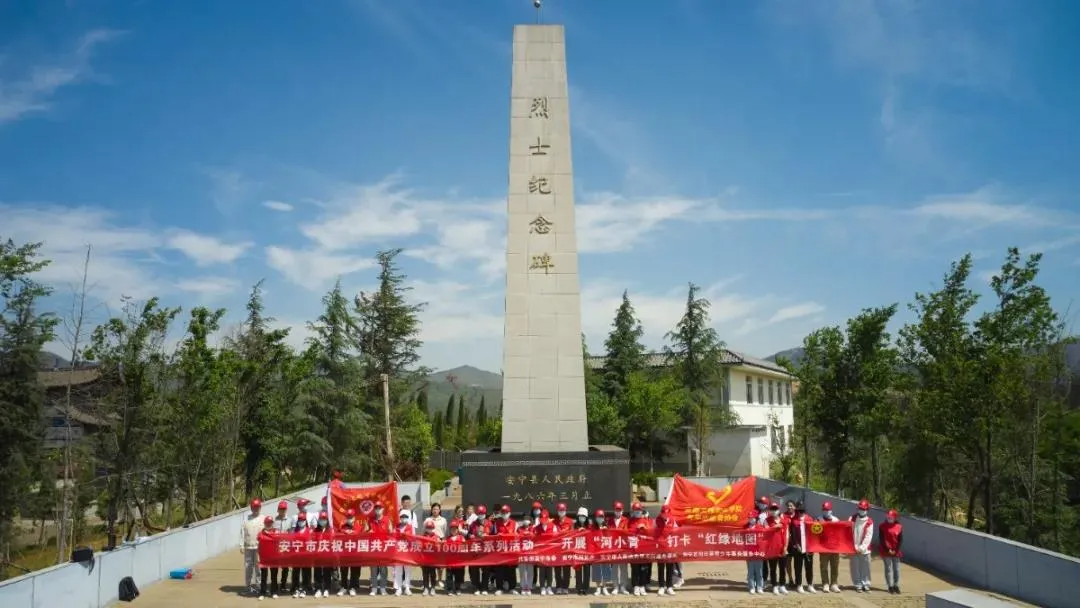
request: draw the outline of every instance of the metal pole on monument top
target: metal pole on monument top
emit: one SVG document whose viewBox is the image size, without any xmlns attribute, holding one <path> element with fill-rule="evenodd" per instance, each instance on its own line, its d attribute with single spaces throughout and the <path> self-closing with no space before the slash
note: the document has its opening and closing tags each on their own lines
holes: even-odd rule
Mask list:
<svg viewBox="0 0 1080 608">
<path fill-rule="evenodd" d="M 536 10 L 536 24 L 540 24 L 541 22 L 542 4 L 541 0 L 533 0 L 533 5 Z"/>
</svg>

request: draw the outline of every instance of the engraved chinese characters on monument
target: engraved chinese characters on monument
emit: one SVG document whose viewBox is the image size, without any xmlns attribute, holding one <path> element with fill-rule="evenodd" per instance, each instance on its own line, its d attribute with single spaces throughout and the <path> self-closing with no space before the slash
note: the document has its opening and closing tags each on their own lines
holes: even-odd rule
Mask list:
<svg viewBox="0 0 1080 608">
<path fill-rule="evenodd" d="M 542 215 L 538 215 L 530 224 L 530 232 L 538 234 L 545 235 L 550 233 L 554 224 Z"/>
<path fill-rule="evenodd" d="M 593 500 L 588 475 L 576 469 L 572 471 L 568 470 L 536 473 L 508 472 L 503 475 L 503 492 L 500 498 L 505 502 L 518 503 L 529 503 L 537 501 L 550 503 L 559 502 L 568 502 L 576 504 Z"/>
<path fill-rule="evenodd" d="M 533 176 L 530 180 L 528 185 L 530 193 L 535 194 L 549 195 L 551 192 L 549 185 L 549 180 L 545 177 L 537 177 Z"/>
<path fill-rule="evenodd" d="M 535 270 L 543 270 L 546 274 L 550 273 L 550 270 L 554 268 L 554 263 L 549 253 L 544 253 L 539 255 L 533 255 L 531 259 L 530 269 Z"/>
<path fill-rule="evenodd" d="M 532 118 L 549 118 L 548 109 L 548 97 L 536 97 L 532 99 L 529 117 Z"/>
<path fill-rule="evenodd" d="M 532 156 L 544 156 L 548 154 L 547 150 L 552 147 L 548 144 L 544 144 L 539 136 L 536 139 L 536 144 L 531 144 L 529 147 Z"/>
</svg>

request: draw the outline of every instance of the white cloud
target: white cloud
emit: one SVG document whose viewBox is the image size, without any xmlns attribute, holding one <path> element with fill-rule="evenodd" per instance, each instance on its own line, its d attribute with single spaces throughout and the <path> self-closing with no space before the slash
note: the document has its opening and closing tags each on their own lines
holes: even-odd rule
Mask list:
<svg viewBox="0 0 1080 608">
<path fill-rule="evenodd" d="M 239 281 L 231 278 L 208 276 L 186 279 L 182 279 L 176 283 L 177 289 L 210 298 L 220 297 L 234 293 L 240 289 L 241 285 Z"/>
<path fill-rule="evenodd" d="M 242 173 L 235 169 L 216 167 L 202 168 L 202 173 L 211 181 L 210 197 L 218 211 L 225 215 L 231 215 L 239 209 L 260 187 L 259 183 L 249 179 Z"/>
<path fill-rule="evenodd" d="M 49 62 L 0 62 L 0 125 L 34 114 L 48 111 L 52 107 L 53 99 L 59 90 L 89 80 L 94 76 L 90 61 L 95 48 L 118 37 L 122 32 L 105 29 L 96 29 L 85 34 L 79 39 L 73 52 L 63 58 Z M 20 73 L 8 73 L 2 69 L 8 65 L 21 65 L 29 65 Z"/>
<path fill-rule="evenodd" d="M 262 203 L 263 206 L 269 209 L 280 212 L 290 212 L 294 210 L 294 206 L 291 204 L 286 202 L 274 200 L 267 200 Z"/>
<path fill-rule="evenodd" d="M 799 304 L 785 307 L 776 311 L 767 323 L 773 324 L 819 314 L 825 311 L 825 307 L 815 302 L 806 302 Z"/>
<path fill-rule="evenodd" d="M 323 290 L 333 280 L 373 266 L 374 262 L 370 258 L 330 252 L 317 249 L 295 249 L 277 246 L 265 247 L 266 260 L 268 265 L 282 274 L 292 282 L 313 291 Z"/>
<path fill-rule="evenodd" d="M 232 263 L 238 259 L 253 243 L 247 242 L 229 244 L 215 237 L 198 234 L 184 230 L 179 230 L 170 235 L 167 242 L 170 248 L 178 250 L 201 266 Z"/>
<path fill-rule="evenodd" d="M 343 250 L 367 243 L 413 235 L 421 230 L 421 221 L 417 206 L 418 202 L 410 191 L 399 188 L 400 176 L 392 175 L 373 185 L 356 186 L 323 203 L 324 212 L 318 220 L 301 225 L 301 232 L 326 250 Z"/>
</svg>

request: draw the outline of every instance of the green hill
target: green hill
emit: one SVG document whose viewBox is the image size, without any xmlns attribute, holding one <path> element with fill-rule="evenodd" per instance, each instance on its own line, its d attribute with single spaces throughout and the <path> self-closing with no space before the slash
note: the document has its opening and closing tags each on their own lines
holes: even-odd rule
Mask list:
<svg viewBox="0 0 1080 608">
<path fill-rule="evenodd" d="M 429 412 L 444 412 L 450 396 L 464 396 L 467 410 L 474 413 L 479 406 L 482 397 L 489 415 L 496 414 L 501 401 L 502 375 L 466 365 L 433 373 L 428 376 L 426 388 L 428 394 Z"/>
</svg>

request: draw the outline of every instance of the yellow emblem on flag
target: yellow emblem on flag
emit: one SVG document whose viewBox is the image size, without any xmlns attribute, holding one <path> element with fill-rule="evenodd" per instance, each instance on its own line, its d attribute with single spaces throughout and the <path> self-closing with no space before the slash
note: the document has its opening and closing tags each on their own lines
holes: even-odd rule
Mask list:
<svg viewBox="0 0 1080 608">
<path fill-rule="evenodd" d="M 811 525 L 810 529 L 811 533 L 816 534 L 820 534 L 823 532 L 824 528 L 823 524 L 819 522 L 816 522 Z"/>
</svg>

